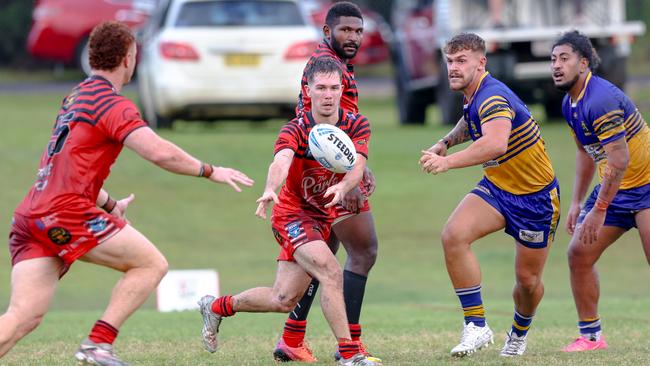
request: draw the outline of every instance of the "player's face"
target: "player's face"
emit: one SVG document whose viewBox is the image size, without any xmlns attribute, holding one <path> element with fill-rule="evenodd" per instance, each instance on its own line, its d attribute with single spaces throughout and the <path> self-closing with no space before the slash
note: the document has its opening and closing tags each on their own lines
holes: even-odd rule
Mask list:
<svg viewBox="0 0 650 366">
<path fill-rule="evenodd" d="M 314 75 L 313 81 L 308 84 L 308 92 L 312 102 L 312 108 L 315 113 L 324 117 L 328 117 L 338 113 L 342 91 L 341 76 L 337 73 L 318 73 Z"/>
<path fill-rule="evenodd" d="M 363 37 L 363 22 L 360 18 L 348 16 L 341 16 L 338 23 L 331 31 L 327 24 L 324 28 L 325 35 L 330 41 L 332 47 L 339 57 L 346 59 L 351 59 L 356 56 L 361 44 Z"/>
<path fill-rule="evenodd" d="M 136 63 L 137 47 L 134 41 L 129 48 L 129 49 L 126 56 L 126 71 L 124 83 L 126 84 L 127 83 L 131 80 L 135 70 Z"/>
<path fill-rule="evenodd" d="M 557 88 L 564 91 L 569 91 L 576 83 L 579 79 L 580 75 L 588 69 L 588 65 L 585 58 L 580 56 L 570 45 L 564 44 L 553 48 L 551 56 L 551 69 L 553 81 Z"/>
<path fill-rule="evenodd" d="M 451 89 L 457 91 L 462 91 L 469 87 L 475 79 L 480 77 L 485 70 L 486 59 L 484 55 L 480 52 L 469 50 L 463 50 L 453 54 L 446 54 L 446 60 L 449 84 Z"/>
</svg>

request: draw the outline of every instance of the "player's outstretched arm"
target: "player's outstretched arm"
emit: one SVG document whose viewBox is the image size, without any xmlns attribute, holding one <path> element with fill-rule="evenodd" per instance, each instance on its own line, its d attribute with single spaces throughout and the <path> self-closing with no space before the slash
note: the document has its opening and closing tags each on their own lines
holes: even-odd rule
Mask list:
<svg viewBox="0 0 650 366">
<path fill-rule="evenodd" d="M 270 203 L 279 203 L 279 201 L 276 193 L 288 175 L 289 169 L 295 153 L 290 149 L 283 149 L 276 153 L 272 162 L 269 167 L 265 189 L 261 197 L 257 199 L 258 206 L 255 215 L 263 219 L 266 219 L 266 212 Z"/>
<path fill-rule="evenodd" d="M 469 133 L 468 125 L 462 116 L 453 129 L 446 135 L 436 143 L 426 150 L 427 151 L 444 157 L 447 153 L 448 148 L 457 145 L 461 144 L 467 141 L 471 140 Z"/>
<path fill-rule="evenodd" d="M 352 170 L 346 173 L 342 180 L 338 183 L 328 188 L 324 194 L 324 197 L 332 196 L 331 201 L 325 205 L 325 209 L 333 206 L 340 202 L 349 191 L 358 186 L 363 176 L 366 164 L 366 159 L 362 154 L 357 154 L 356 158 L 356 162 Z"/>
<path fill-rule="evenodd" d="M 183 175 L 196 176 L 202 176 L 208 178 L 214 182 L 227 184 L 237 191 L 241 191 L 239 184 L 246 186 L 252 186 L 254 181 L 238 170 L 222 167 L 217 167 L 203 163 L 174 144 L 158 136 L 154 131 L 147 127 L 143 127 L 134 131 L 125 139 L 124 144 L 129 148 L 145 159 L 170 172 Z"/>
<path fill-rule="evenodd" d="M 482 126 L 483 135 L 466 148 L 448 156 L 442 156 L 428 151 L 424 151 L 420 163 L 423 171 L 434 174 L 443 173 L 450 169 L 461 168 L 481 164 L 498 157 L 506 152 L 511 129 L 511 121 L 505 118 L 498 118 L 490 121 Z"/>
</svg>

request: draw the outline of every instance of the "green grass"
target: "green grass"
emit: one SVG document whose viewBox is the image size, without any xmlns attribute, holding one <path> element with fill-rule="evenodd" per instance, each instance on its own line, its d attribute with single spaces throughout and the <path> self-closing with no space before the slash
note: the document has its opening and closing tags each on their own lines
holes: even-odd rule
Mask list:
<svg viewBox="0 0 650 366">
<path fill-rule="evenodd" d="M 558 234 L 545 271 L 546 293 L 534 323 L 526 356 L 516 360 L 502 360 L 497 353 L 512 317 L 513 239 L 497 232 L 474 245 L 482 266 L 484 295 L 489 321 L 497 334 L 495 346 L 465 362 L 449 359 L 448 352 L 458 339 L 462 317 L 445 269 L 439 238 L 442 226 L 456 204 L 482 176 L 478 167 L 432 176 L 419 172 L 417 161 L 421 151 L 447 131 L 432 120 L 425 126 L 398 127 L 393 100 L 365 100 L 361 108 L 371 119 L 373 130 L 369 163 L 379 181 L 372 202 L 380 243 L 379 258 L 368 283 L 362 320 L 369 349 L 392 365 L 456 364 L 463 362 L 497 365 L 523 364 L 574 365 L 642 364 L 647 362 L 649 326 L 643 315 L 650 305 L 648 271 L 636 230 L 628 233 L 609 249 L 600 262 L 602 299 L 600 309 L 611 350 L 588 354 L 566 355 L 557 351 L 576 336 L 576 317 L 569 286 L 565 252 L 569 238 L 563 230 Z M 157 168 L 125 150 L 114 167 L 105 187 L 117 198 L 135 192 L 136 200 L 129 209 L 129 221 L 162 249 L 172 269 L 215 268 L 220 272 L 222 293 L 233 293 L 255 286 L 273 284 L 278 249 L 267 222 L 254 218 L 255 201 L 262 189 L 275 138 L 282 121 L 259 123 L 230 122 L 213 124 L 183 123 L 162 135 L 203 159 L 243 170 L 256 180 L 256 186 L 240 194 L 200 179 L 172 175 Z M 271 365 L 270 354 L 282 328 L 283 314 L 239 314 L 223 323 L 221 351 L 213 355 L 203 352 L 199 338 L 200 318 L 196 312 L 162 314 L 155 312 L 152 298 L 122 327 L 116 346 L 120 356 L 136 365 Z M 69 365 L 73 351 L 103 310 L 118 275 L 106 269 L 78 262 L 62 281 L 50 312 L 41 326 L 0 361 L 0 365 Z M 1 95 L 3 133 L 0 142 L 0 237 L 7 238 L 11 213 L 32 183 L 40 154 L 47 141 L 61 95 Z M 541 128 L 563 189 L 563 214 L 570 199 L 573 177 L 575 148 L 564 123 L 545 123 Z M 311 314 L 308 336 L 322 364 L 330 364 L 334 343 L 318 306 Z M 0 308 L 5 308 L 9 298 L 10 261 L 6 251 L 0 258 Z"/>
</svg>

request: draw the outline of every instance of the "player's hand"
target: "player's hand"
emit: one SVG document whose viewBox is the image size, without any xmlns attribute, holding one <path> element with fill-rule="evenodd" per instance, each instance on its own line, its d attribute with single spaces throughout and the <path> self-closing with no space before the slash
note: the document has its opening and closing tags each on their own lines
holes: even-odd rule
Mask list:
<svg viewBox="0 0 650 366">
<path fill-rule="evenodd" d="M 267 215 L 266 214 L 267 208 L 270 203 L 280 203 L 277 195 L 274 191 L 270 190 L 266 190 L 261 197 L 257 199 L 258 206 L 255 213 L 259 218 L 266 219 Z"/>
<path fill-rule="evenodd" d="M 565 229 L 569 235 L 573 235 L 575 231 L 579 215 L 581 211 L 580 203 L 572 203 L 568 211 L 567 218 L 565 224 Z"/>
<path fill-rule="evenodd" d="M 116 201 L 115 207 L 113 209 L 109 214 L 119 218 L 126 219 L 126 210 L 131 202 L 135 199 L 135 197 L 133 193 L 127 197 Z"/>
<path fill-rule="evenodd" d="M 213 172 L 209 178 L 212 181 L 219 183 L 224 183 L 229 185 L 238 192 L 241 192 L 241 188 L 237 184 L 241 184 L 249 187 L 253 185 L 254 181 L 245 174 L 237 170 L 225 167 L 215 167 Z"/>
<path fill-rule="evenodd" d="M 376 187 L 376 182 L 375 177 L 371 170 L 366 166 L 362 179 L 362 183 L 361 183 L 366 191 L 368 197 L 372 195 Z"/>
<path fill-rule="evenodd" d="M 580 242 L 584 245 L 592 245 L 596 243 L 598 239 L 598 233 L 603 226 L 605 220 L 606 212 L 601 210 L 592 209 L 586 216 L 581 225 L 579 225 L 577 229 L 577 233 L 579 237 Z"/>
<path fill-rule="evenodd" d="M 426 150 L 427 151 L 435 154 L 441 156 L 445 156 L 447 155 L 447 151 L 448 149 L 446 144 L 441 140 Z"/>
<path fill-rule="evenodd" d="M 447 157 L 438 155 L 434 153 L 427 151 L 422 151 L 422 156 L 420 160 L 421 169 L 425 172 L 435 174 L 443 173 L 449 170 L 449 166 Z"/>
<path fill-rule="evenodd" d="M 353 213 L 358 214 L 361 208 L 364 204 L 367 198 L 361 191 L 361 189 L 357 186 L 346 194 L 341 201 L 341 205 L 348 211 Z"/>
<path fill-rule="evenodd" d="M 339 183 L 329 187 L 324 194 L 323 197 L 328 197 L 333 196 L 330 202 L 323 207 L 328 208 L 332 207 L 340 202 L 343 198 L 347 192 L 344 191 L 344 187 L 342 183 Z"/>
</svg>

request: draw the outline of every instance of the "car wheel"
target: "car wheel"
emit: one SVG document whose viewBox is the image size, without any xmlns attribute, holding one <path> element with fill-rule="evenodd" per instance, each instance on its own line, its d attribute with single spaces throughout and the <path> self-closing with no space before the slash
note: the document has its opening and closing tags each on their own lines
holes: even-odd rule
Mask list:
<svg viewBox="0 0 650 366">
<path fill-rule="evenodd" d="M 618 56 L 614 47 L 608 46 L 599 49 L 598 53 L 601 59 L 601 64 L 598 70 L 598 74 L 623 90 L 626 82 L 627 70 L 626 64 L 627 58 L 623 56 Z"/>
<path fill-rule="evenodd" d="M 76 57 L 77 66 L 88 76 L 90 76 L 91 70 L 89 59 L 89 54 L 88 37 L 84 37 L 79 43 L 77 47 Z"/>
<path fill-rule="evenodd" d="M 440 70 L 438 84 L 436 88 L 436 98 L 438 106 L 440 110 L 442 124 L 447 125 L 456 125 L 460 117 L 463 113 L 463 98 L 462 93 L 457 92 L 450 89 L 448 80 L 447 79 L 447 69 L 445 60 L 440 59 Z"/>
<path fill-rule="evenodd" d="M 408 86 L 409 80 L 409 72 L 406 70 L 399 53 L 399 47 L 395 47 L 393 51 L 393 58 L 395 74 L 394 73 L 395 80 L 399 118 L 400 123 L 404 125 L 411 124 L 424 124 L 426 117 L 426 110 L 430 96 L 427 99 L 427 94 L 431 95 L 432 91 L 428 88 L 424 90 L 409 90 Z"/>
<path fill-rule="evenodd" d="M 148 123 L 151 128 L 158 129 L 171 129 L 173 124 L 173 119 L 168 117 L 159 115 L 155 109 L 152 97 L 150 93 L 151 88 L 147 85 L 147 78 L 145 77 L 145 73 L 140 73 L 141 75 L 137 82 L 138 86 L 138 101 L 144 118 Z"/>
</svg>

